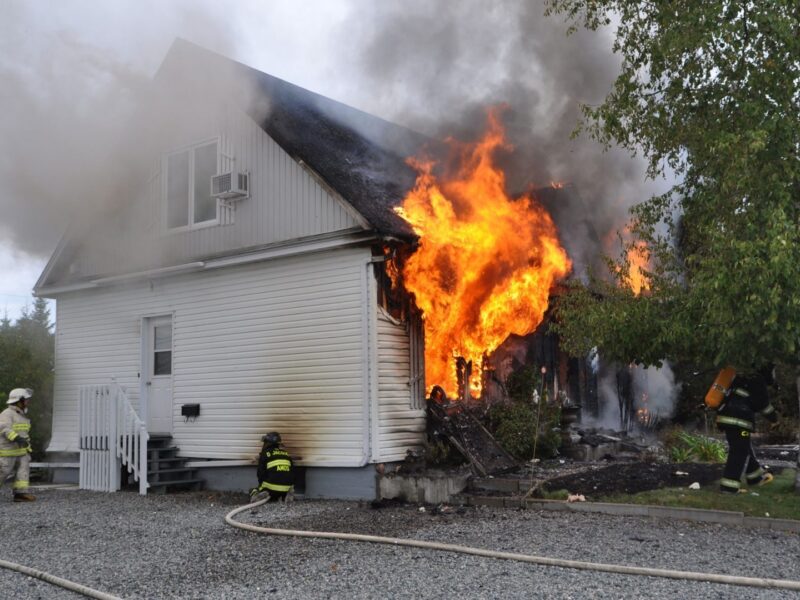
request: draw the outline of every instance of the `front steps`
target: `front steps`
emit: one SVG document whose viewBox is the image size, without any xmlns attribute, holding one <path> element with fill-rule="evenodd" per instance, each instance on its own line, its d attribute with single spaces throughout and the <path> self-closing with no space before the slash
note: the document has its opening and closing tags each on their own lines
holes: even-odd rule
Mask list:
<svg viewBox="0 0 800 600">
<path fill-rule="evenodd" d="M 172 437 L 168 435 L 151 435 L 148 442 L 147 455 L 147 476 L 149 485 L 148 494 L 165 494 L 171 492 L 197 490 L 203 489 L 204 481 L 197 477 L 197 469 L 184 466 L 188 460 L 177 456 L 179 448 L 172 444 Z M 128 483 L 132 483 L 129 478 Z"/>
</svg>

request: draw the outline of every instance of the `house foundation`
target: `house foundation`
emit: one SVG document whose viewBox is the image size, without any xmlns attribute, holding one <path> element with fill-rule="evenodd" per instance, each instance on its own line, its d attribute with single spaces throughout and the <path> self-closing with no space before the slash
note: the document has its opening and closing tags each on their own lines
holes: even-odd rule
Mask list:
<svg viewBox="0 0 800 600">
<path fill-rule="evenodd" d="M 471 474 L 467 472 L 461 473 L 454 473 L 430 471 L 420 475 L 389 474 L 379 476 L 378 481 L 379 495 L 380 499 L 395 499 L 415 503 L 439 504 L 451 501 L 452 497 L 466 489 Z"/>
</svg>

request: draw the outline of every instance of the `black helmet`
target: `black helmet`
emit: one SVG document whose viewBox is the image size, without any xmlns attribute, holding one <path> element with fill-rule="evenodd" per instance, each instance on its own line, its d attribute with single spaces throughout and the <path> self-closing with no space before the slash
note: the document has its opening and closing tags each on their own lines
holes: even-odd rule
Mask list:
<svg viewBox="0 0 800 600">
<path fill-rule="evenodd" d="M 277 445 L 281 443 L 281 435 L 277 432 L 273 431 L 266 434 L 262 437 L 262 442 L 273 446 Z"/>
</svg>

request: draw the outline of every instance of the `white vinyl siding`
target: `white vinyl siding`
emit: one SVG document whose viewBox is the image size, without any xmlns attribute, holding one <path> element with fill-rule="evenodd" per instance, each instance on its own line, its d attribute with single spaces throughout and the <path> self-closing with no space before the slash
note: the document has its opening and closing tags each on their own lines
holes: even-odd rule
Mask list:
<svg viewBox="0 0 800 600">
<path fill-rule="evenodd" d="M 50 451 L 75 451 L 77 442 L 77 386 L 104 383 L 115 376 L 138 406 L 141 326 L 143 317 L 172 314 L 172 350 L 174 438 L 184 457 L 251 460 L 258 453 L 260 436 L 270 430 L 280 431 L 290 451 L 306 466 L 359 466 L 366 461 L 367 404 L 364 290 L 369 248 L 352 248 L 182 275 L 133 284 L 64 294 L 57 301 L 57 356 L 53 434 Z M 189 403 L 200 403 L 200 417 L 187 423 L 180 415 L 180 406 Z"/>
<path fill-rule="evenodd" d="M 397 461 L 405 458 L 408 448 L 420 448 L 424 444 L 425 426 L 425 410 L 414 408 L 419 405 L 412 396 L 412 383 L 410 377 L 410 338 L 408 325 L 399 323 L 379 308 L 377 321 L 378 341 L 378 366 L 380 458 L 385 461 Z"/>
<path fill-rule="evenodd" d="M 75 254 L 72 277 L 105 276 L 191 262 L 200 258 L 231 254 L 246 248 L 253 248 L 342 231 L 364 229 L 363 224 L 351 209 L 316 180 L 305 168 L 289 155 L 248 116 L 238 108 L 228 107 L 207 122 L 207 129 L 187 134 L 185 138 L 164 140 L 162 150 L 165 154 L 213 135 L 219 140 L 219 171 L 225 172 L 233 170 L 250 173 L 250 197 L 218 205 L 218 226 L 169 228 L 165 199 L 168 189 L 166 161 L 154 156 L 152 174 L 132 196 L 119 203 L 125 209 L 114 221 L 96 225 L 73 250 Z"/>
</svg>

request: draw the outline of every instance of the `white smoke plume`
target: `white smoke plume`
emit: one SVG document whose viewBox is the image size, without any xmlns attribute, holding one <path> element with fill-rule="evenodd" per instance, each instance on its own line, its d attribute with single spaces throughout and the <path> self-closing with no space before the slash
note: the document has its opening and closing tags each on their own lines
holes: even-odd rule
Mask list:
<svg viewBox="0 0 800 600">
<path fill-rule="evenodd" d="M 634 410 L 646 410 L 653 419 L 660 420 L 668 419 L 674 414 L 675 406 L 679 389 L 675 382 L 674 374 L 669 364 L 665 362 L 661 368 L 652 367 L 646 368 L 636 367 L 633 371 Z"/>
<path fill-rule="evenodd" d="M 115 194 L 132 174 L 141 141 L 131 120 L 138 100 L 177 34 L 222 52 L 233 50 L 220 10 L 205 2 L 141 0 L 107 3 L 84 0 L 53 2 L 38 0 L 6 0 L 0 4 L 0 147 L 0 243 L 26 254 L 45 258 L 52 252 L 67 222 L 77 223 L 109 203 L 109 196 Z M 82 29 L 92 29 L 93 35 L 82 35 Z"/>
</svg>

